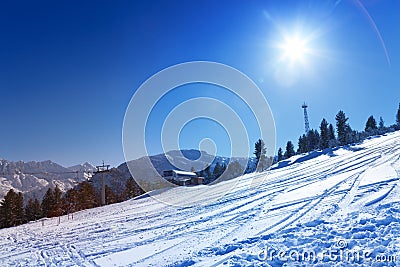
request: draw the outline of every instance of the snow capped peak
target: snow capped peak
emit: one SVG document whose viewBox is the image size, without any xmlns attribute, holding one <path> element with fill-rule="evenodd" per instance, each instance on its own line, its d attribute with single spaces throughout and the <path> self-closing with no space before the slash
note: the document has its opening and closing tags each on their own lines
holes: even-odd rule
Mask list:
<svg viewBox="0 0 400 267">
<path fill-rule="evenodd" d="M 81 165 L 85 166 L 96 167 L 94 165 L 89 162 L 86 162 Z"/>
<path fill-rule="evenodd" d="M 93 164 L 92 164 L 88 162 L 84 162 L 86 163 L 75 165 L 67 168 L 73 171 L 78 171 L 91 172 L 97 169 L 96 168 Z"/>
<path fill-rule="evenodd" d="M 30 162 L 18 161 L 15 162 L 6 160 L 0 160 L 0 198 L 1 200 L 10 189 L 24 193 L 27 197 L 34 196 L 40 199 L 48 187 L 53 187 L 57 184 L 64 191 L 73 187 L 76 183 L 88 179 L 95 168 L 94 166 L 87 162 L 81 165 L 76 165 L 75 168 L 66 168 L 50 160 L 40 161 L 28 161 Z"/>
</svg>

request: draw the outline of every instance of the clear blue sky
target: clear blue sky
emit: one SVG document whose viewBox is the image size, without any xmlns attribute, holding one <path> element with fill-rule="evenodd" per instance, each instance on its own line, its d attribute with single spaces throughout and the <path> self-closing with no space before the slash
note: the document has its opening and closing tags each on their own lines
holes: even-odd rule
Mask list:
<svg viewBox="0 0 400 267">
<path fill-rule="evenodd" d="M 393 124 L 400 97 L 400 31 L 399 23 L 400 2 L 395 0 L 327 1 L 322 0 L 294 1 L 271 1 L 0 1 L 0 80 L 1 100 L 0 157 L 11 160 L 52 160 L 65 166 L 89 161 L 96 164 L 103 160 L 115 166 L 123 162 L 121 135 L 124 112 L 135 90 L 149 77 L 162 69 L 175 64 L 195 60 L 208 60 L 227 64 L 247 74 L 263 91 L 271 107 L 276 122 L 277 146 L 284 146 L 287 140 L 296 141 L 304 129 L 301 105 L 304 100 L 309 104 L 310 126 L 317 128 L 323 116 L 332 124 L 338 110 L 343 109 L 350 118 L 350 126 L 362 130 L 369 115 L 382 116 L 387 124 Z M 216 139 L 219 154 L 229 155 L 229 147 L 225 132 L 219 126 L 207 121 L 194 121 L 183 130 L 180 142 L 183 148 L 197 148 L 198 139 L 209 137 Z M 168 97 L 171 101 L 160 102 L 158 117 L 163 118 L 172 100 L 177 104 L 193 96 L 215 96 L 222 100 L 227 96 L 210 86 L 193 85 L 192 94 L 177 93 Z M 297 33 L 302 40 L 307 40 L 307 51 L 302 58 L 293 64 L 282 58 L 282 44 Z M 160 134 L 155 125 L 149 133 L 149 152 L 160 153 L 160 147 L 157 143 Z M 257 134 L 250 121 L 248 125 L 251 142 L 257 141 Z M 236 107 L 245 118 L 248 111 L 238 103 Z M 156 125 L 162 121 L 154 119 Z"/>
</svg>

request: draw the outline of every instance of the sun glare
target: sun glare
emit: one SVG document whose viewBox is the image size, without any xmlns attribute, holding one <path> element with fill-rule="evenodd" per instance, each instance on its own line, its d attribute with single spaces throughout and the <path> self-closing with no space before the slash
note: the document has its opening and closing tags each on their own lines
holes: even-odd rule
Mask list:
<svg viewBox="0 0 400 267">
<path fill-rule="evenodd" d="M 285 44 L 283 45 L 283 49 L 286 57 L 293 61 L 301 60 L 303 59 L 306 52 L 306 47 L 303 41 L 296 37 L 297 38 L 291 38 L 287 39 Z"/>
<path fill-rule="evenodd" d="M 320 46 L 316 43 L 316 39 L 322 34 L 318 31 L 314 31 L 310 32 L 296 29 L 290 32 L 280 28 L 276 38 L 271 46 L 276 48 L 272 50 L 274 54 L 274 60 L 271 61 L 274 71 L 275 79 L 282 85 L 286 87 L 290 87 L 301 77 L 312 76 L 314 72 L 314 65 L 316 61 L 315 58 L 322 56 L 321 51 L 315 48 Z"/>
<path fill-rule="evenodd" d="M 280 48 L 282 52 L 281 60 L 288 61 L 292 62 L 293 63 L 306 60 L 305 59 L 305 57 L 309 50 L 306 40 L 297 36 L 289 36 L 285 38 L 283 42 L 280 46 Z"/>
</svg>

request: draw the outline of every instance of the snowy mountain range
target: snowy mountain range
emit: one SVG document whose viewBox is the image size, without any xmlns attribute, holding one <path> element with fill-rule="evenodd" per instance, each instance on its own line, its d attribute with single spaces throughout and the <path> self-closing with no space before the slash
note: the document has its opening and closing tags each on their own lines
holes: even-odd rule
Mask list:
<svg viewBox="0 0 400 267">
<path fill-rule="evenodd" d="M 0 200 L 11 189 L 21 192 L 25 195 L 25 200 L 31 197 L 37 197 L 40 201 L 46 190 L 57 185 L 64 192 L 71 188 L 77 184 L 90 178 L 96 188 L 100 188 L 101 184 L 101 174 L 92 174 L 97 169 L 89 162 L 69 167 L 64 167 L 51 161 L 34 162 L 36 161 L 25 162 L 21 161 L 16 162 L 0 159 Z M 185 158 L 192 160 L 198 159 L 200 155 L 200 151 L 196 150 L 183 150 L 181 151 L 172 151 L 165 154 L 160 154 L 148 157 L 144 157 L 124 163 L 105 174 L 105 182 L 109 186 L 116 192 L 122 192 L 124 188 L 126 181 L 131 175 L 128 169 L 127 164 L 134 169 L 135 175 L 150 182 L 154 177 L 161 175 L 164 170 L 175 169 L 174 163 L 181 162 L 185 162 Z M 228 164 L 230 159 L 226 157 L 213 156 L 203 152 L 203 160 L 198 160 L 193 167 L 200 169 L 204 168 L 207 162 L 212 162 L 211 167 L 212 170 L 216 162 Z M 243 165 L 247 164 L 247 158 L 232 158 L 232 160 L 237 160 Z M 254 159 L 250 159 L 250 164 L 254 165 Z M 192 165 L 186 167 L 190 169 Z"/>
<path fill-rule="evenodd" d="M 164 191 L 153 192 L 128 201 L 75 213 L 73 219 L 66 216 L 0 230 L 0 263 L 4 266 L 216 266 L 400 266 L 400 131 L 366 140 L 362 144 L 295 156 L 271 170 L 261 173 L 253 173 L 209 186 L 179 187 Z M 218 200 L 208 201 L 222 192 L 226 194 Z M 172 201 L 180 205 L 168 205 Z"/>
<path fill-rule="evenodd" d="M 175 150 L 163 154 L 141 157 L 141 158 L 124 163 L 115 168 L 112 168 L 109 173 L 105 173 L 105 183 L 109 186 L 116 192 L 121 192 L 125 185 L 127 179 L 132 176 L 128 168 L 128 164 L 133 173 L 136 178 L 141 179 L 149 183 L 153 182 L 153 178 L 162 176 L 163 170 L 180 169 L 176 166 L 184 166 L 184 170 L 189 170 L 193 167 L 196 169 L 200 170 L 205 168 L 208 162 L 213 162 L 209 165 L 212 171 L 216 163 L 225 164 L 227 165 L 230 161 L 238 161 L 242 166 L 246 166 L 248 163 L 251 167 L 255 167 L 255 158 L 234 157 L 230 158 L 211 155 L 204 151 L 201 152 L 197 150 Z M 93 183 L 96 188 L 100 188 L 102 179 L 101 174 L 95 174 L 92 178 Z M 192 161 L 195 160 L 195 163 L 188 163 L 188 159 Z"/>
<path fill-rule="evenodd" d="M 0 200 L 11 188 L 18 192 L 22 192 L 26 196 L 25 200 L 31 197 L 37 197 L 40 201 L 47 188 L 58 186 L 63 192 L 71 188 L 78 183 L 91 177 L 92 173 L 95 169 L 93 165 L 87 162 L 83 164 L 74 166 L 67 168 L 48 160 L 48 161 L 37 162 L 33 161 L 27 162 L 20 161 L 14 162 L 2 159 L 0 162 Z"/>
</svg>

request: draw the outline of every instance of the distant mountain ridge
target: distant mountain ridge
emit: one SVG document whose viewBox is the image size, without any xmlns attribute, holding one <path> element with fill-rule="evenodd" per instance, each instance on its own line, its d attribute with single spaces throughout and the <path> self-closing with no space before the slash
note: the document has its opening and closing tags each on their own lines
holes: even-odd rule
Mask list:
<svg viewBox="0 0 400 267">
<path fill-rule="evenodd" d="M 81 182 L 90 179 L 97 190 L 101 188 L 101 174 L 93 174 L 96 169 L 91 163 L 87 162 L 69 167 L 65 167 L 49 160 L 38 162 L 32 161 L 26 162 L 20 161 L 14 162 L 3 159 L 0 159 L 0 200 L 11 189 L 24 194 L 26 200 L 31 197 L 35 197 L 41 200 L 45 192 L 49 187 L 53 188 L 57 185 L 64 192 Z M 161 177 L 164 170 L 177 169 L 183 169 L 176 167 L 184 165 L 184 170 L 189 170 L 193 167 L 197 170 L 204 169 L 210 161 L 211 172 L 216 163 L 224 164 L 228 165 L 230 161 L 237 161 L 243 166 L 249 165 L 255 167 L 255 158 L 235 157 L 231 158 L 211 155 L 206 152 L 192 149 L 186 150 L 176 150 L 161 154 L 142 157 L 138 159 L 123 163 L 104 174 L 105 178 L 105 183 L 112 188 L 115 192 L 120 193 L 124 190 L 125 184 L 128 178 L 132 176 L 127 165 L 134 171 L 134 177 L 151 182 L 156 177 Z"/>
<path fill-rule="evenodd" d="M 30 161 L 29 162 L 19 161 L 15 162 L 2 159 L 0 161 L 0 199 L 2 199 L 9 190 L 13 189 L 18 192 L 22 192 L 25 196 L 25 200 L 29 197 L 36 197 L 41 200 L 41 199 L 48 187 L 55 187 L 56 185 L 64 192 L 82 181 L 87 180 L 95 169 L 93 165 L 87 162 L 83 164 L 70 167 L 64 167 L 49 160 L 40 162 Z"/>
<path fill-rule="evenodd" d="M 211 170 L 212 171 L 216 163 L 224 164 L 228 165 L 230 161 L 238 161 L 242 166 L 246 166 L 248 164 L 255 169 L 255 158 L 235 157 L 231 158 L 211 155 L 204 151 L 200 152 L 199 150 L 189 149 L 187 150 L 175 150 L 160 154 L 151 156 L 146 156 L 123 163 L 117 167 L 110 170 L 110 172 L 104 174 L 105 176 L 105 184 L 111 187 L 116 192 L 122 192 L 127 179 L 132 176 L 129 169 L 133 170 L 133 174 L 134 177 L 151 183 L 154 178 L 162 176 L 163 170 L 180 169 L 176 166 L 179 165 L 186 164 L 184 170 L 189 170 L 193 167 L 197 170 L 201 170 L 205 168 L 208 162 L 212 162 L 210 166 Z M 95 187 L 99 189 L 101 186 L 101 174 L 94 174 L 92 180 Z M 201 154 L 203 160 L 199 160 Z"/>
</svg>

